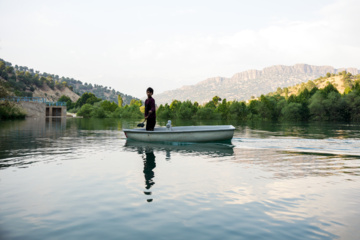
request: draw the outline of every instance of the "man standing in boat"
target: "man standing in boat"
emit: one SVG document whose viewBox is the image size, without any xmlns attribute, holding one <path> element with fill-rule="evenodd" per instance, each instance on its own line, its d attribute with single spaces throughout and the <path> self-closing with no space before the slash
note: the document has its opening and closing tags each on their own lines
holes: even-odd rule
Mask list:
<svg viewBox="0 0 360 240">
<path fill-rule="evenodd" d="M 153 89 L 150 87 L 149 87 L 146 92 L 148 97 L 145 101 L 145 118 L 147 121 L 146 126 L 146 130 L 149 131 L 154 131 L 154 129 L 156 122 L 155 103 L 154 97 L 153 99 L 152 97 L 153 93 Z"/>
</svg>

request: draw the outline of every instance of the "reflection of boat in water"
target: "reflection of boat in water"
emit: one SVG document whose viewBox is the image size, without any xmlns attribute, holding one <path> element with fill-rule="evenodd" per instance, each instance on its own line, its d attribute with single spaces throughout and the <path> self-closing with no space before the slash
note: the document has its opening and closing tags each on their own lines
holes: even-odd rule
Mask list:
<svg viewBox="0 0 360 240">
<path fill-rule="evenodd" d="M 156 143 L 142 142 L 130 140 L 127 140 L 124 148 L 131 151 L 135 151 L 140 152 L 145 151 L 150 149 L 153 151 L 165 151 L 168 159 L 170 157 L 170 153 L 172 152 L 187 153 L 200 155 L 219 156 L 230 156 L 234 154 L 233 148 L 234 146 L 230 144 L 220 143 Z"/>
<path fill-rule="evenodd" d="M 151 142 L 205 142 L 226 141 L 230 141 L 232 138 L 234 133 L 235 127 L 231 125 L 217 125 L 215 126 L 193 126 L 171 127 L 170 128 L 162 127 L 155 128 L 154 131 L 147 131 L 144 129 L 125 129 L 123 130 L 127 138 L 133 140 Z"/>
</svg>

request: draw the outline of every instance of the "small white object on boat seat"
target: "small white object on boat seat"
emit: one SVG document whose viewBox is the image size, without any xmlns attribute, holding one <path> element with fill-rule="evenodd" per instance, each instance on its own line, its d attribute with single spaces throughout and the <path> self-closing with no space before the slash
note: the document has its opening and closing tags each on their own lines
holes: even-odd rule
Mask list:
<svg viewBox="0 0 360 240">
<path fill-rule="evenodd" d="M 167 130 L 170 131 L 172 130 L 171 121 L 172 120 L 168 120 L 168 123 L 166 125 Z"/>
</svg>

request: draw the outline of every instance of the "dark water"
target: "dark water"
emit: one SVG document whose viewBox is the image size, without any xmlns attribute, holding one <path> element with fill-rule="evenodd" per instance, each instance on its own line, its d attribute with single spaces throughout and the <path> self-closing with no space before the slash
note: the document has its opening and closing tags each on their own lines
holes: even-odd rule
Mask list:
<svg viewBox="0 0 360 240">
<path fill-rule="evenodd" d="M 0 122 L 0 239 L 307 239 L 358 239 L 360 232 L 360 126 L 355 124 L 319 124 L 231 123 L 237 128 L 231 144 L 189 144 L 183 145 L 155 144 L 127 141 L 121 129 L 136 127 L 137 121 L 69 119 L 36 119 L 23 121 Z M 221 122 L 175 122 L 175 125 L 218 124 L 228 124 Z"/>
</svg>

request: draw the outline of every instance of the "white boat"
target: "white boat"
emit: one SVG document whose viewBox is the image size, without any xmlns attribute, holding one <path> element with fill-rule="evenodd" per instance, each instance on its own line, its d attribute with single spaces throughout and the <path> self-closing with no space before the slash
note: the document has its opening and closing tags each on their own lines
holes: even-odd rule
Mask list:
<svg viewBox="0 0 360 240">
<path fill-rule="evenodd" d="M 123 129 L 124 132 L 127 138 L 133 140 L 149 142 L 207 142 L 226 141 L 230 141 L 232 138 L 234 133 L 235 127 L 231 125 L 217 125 L 213 126 L 194 126 L 168 127 L 159 127 L 154 129 L 154 131 L 147 131 L 144 129 Z"/>
</svg>

